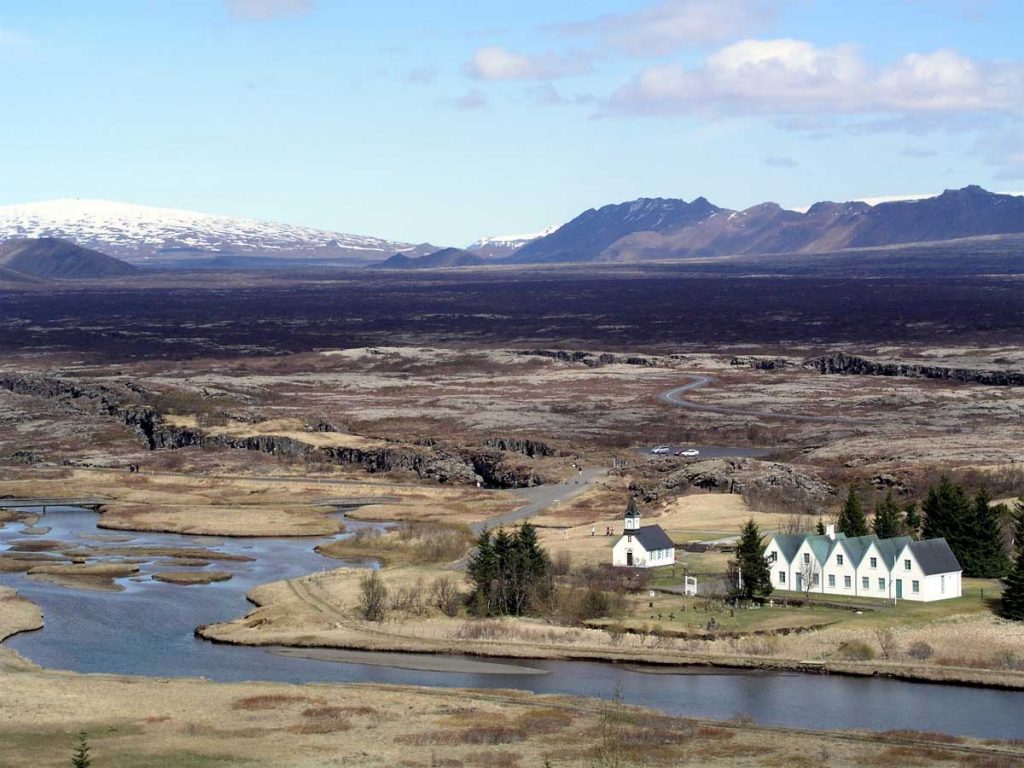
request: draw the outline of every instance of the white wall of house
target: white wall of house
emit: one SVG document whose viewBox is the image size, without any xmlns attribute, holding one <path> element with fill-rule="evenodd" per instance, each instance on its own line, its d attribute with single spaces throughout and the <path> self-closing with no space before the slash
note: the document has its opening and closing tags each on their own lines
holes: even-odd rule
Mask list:
<svg viewBox="0 0 1024 768">
<path fill-rule="evenodd" d="M 892 574 L 893 584 L 892 596 L 897 597 L 901 590 L 903 600 L 928 602 L 962 596 L 962 581 L 960 572 L 941 574 L 925 575 L 908 544 L 903 549 L 896 560 Z"/>
<path fill-rule="evenodd" d="M 892 582 L 889 567 L 875 544 L 871 544 L 865 553 L 856 571 L 857 594 L 866 597 L 887 598 L 891 596 Z"/>
<path fill-rule="evenodd" d="M 791 585 L 789 590 L 805 592 L 823 593 L 825 581 L 822 565 L 817 559 L 815 554 L 806 540 L 797 551 L 791 566 Z M 804 583 L 804 573 L 808 563 L 810 564 L 811 585 Z"/>
<path fill-rule="evenodd" d="M 856 569 L 847 550 L 841 542 L 836 544 L 826 561 L 823 569 L 824 593 L 853 596 L 858 594 L 857 589 L 859 584 L 856 578 Z"/>
<path fill-rule="evenodd" d="M 785 557 L 780 546 L 772 539 L 766 548 L 765 555 L 769 562 L 771 577 L 771 583 L 774 589 L 783 590 L 787 590 L 792 589 L 792 582 L 791 567 L 789 562 Z"/>
</svg>

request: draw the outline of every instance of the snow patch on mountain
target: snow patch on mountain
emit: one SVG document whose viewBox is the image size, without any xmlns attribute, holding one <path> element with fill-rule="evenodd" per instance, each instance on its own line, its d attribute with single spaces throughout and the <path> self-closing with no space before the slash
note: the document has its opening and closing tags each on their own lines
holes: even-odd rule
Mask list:
<svg viewBox="0 0 1024 768">
<path fill-rule="evenodd" d="M 177 252 L 291 258 L 334 258 L 356 262 L 375 260 L 383 254 L 414 251 L 416 246 L 387 240 L 243 218 L 235 218 L 177 209 L 143 206 L 103 200 L 58 199 L 42 202 L 0 207 L 0 240 L 12 238 L 57 237 L 130 261 L 168 260 Z"/>
</svg>

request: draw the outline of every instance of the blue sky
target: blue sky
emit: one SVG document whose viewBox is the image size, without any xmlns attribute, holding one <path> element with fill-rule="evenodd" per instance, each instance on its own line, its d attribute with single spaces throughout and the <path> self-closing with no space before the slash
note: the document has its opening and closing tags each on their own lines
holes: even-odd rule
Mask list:
<svg viewBox="0 0 1024 768">
<path fill-rule="evenodd" d="M 705 197 L 735 209 L 770 199 L 792 207 L 820 200 L 925 193 L 977 182 L 993 190 L 1024 190 L 1024 4 L 1016 0 L 592 0 L 574 3 L 380 0 L 373 4 L 328 0 L 6 0 L 0 6 L 0 205 L 64 197 L 101 198 L 269 219 L 397 239 L 461 245 L 483 235 L 528 232 L 565 221 L 586 208 L 642 196 Z"/>
</svg>

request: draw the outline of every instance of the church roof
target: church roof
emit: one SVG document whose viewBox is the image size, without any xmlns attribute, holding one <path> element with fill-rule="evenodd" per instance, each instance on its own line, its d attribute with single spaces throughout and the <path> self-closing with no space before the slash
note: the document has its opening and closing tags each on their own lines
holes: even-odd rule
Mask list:
<svg viewBox="0 0 1024 768">
<path fill-rule="evenodd" d="M 663 529 L 659 525 L 642 526 L 637 530 L 628 531 L 622 535 L 632 535 L 647 552 L 659 550 L 675 548 L 674 543 Z"/>
</svg>

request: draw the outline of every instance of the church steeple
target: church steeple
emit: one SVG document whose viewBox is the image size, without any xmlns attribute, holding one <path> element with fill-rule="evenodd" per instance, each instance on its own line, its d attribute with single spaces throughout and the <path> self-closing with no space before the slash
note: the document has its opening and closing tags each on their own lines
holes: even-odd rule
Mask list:
<svg viewBox="0 0 1024 768">
<path fill-rule="evenodd" d="M 624 531 L 638 530 L 640 527 L 640 513 L 637 507 L 634 499 L 630 497 L 625 513 L 624 520 Z"/>
</svg>

